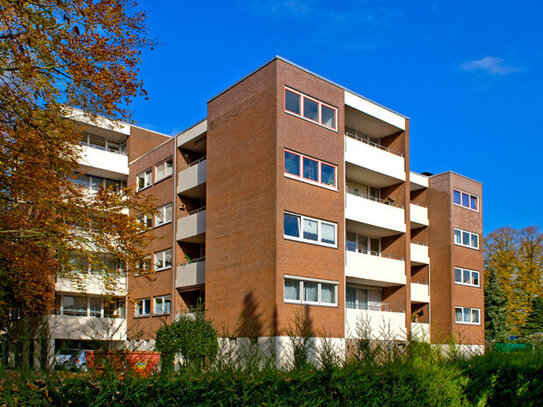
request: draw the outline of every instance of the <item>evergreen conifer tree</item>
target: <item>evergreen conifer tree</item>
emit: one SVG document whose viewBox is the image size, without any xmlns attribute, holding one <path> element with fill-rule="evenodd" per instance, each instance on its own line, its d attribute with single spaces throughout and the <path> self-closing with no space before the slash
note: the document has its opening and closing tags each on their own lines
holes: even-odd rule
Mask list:
<svg viewBox="0 0 543 407">
<path fill-rule="evenodd" d="M 526 322 L 521 331 L 522 335 L 526 336 L 535 333 L 543 333 L 543 298 L 539 297 L 535 297 L 532 301 L 532 310 L 528 317 Z"/>
<path fill-rule="evenodd" d="M 499 286 L 496 272 L 492 268 L 488 275 L 488 281 L 486 282 L 484 295 L 485 309 L 485 335 L 487 339 L 501 341 L 505 339 L 507 335 L 507 322 L 505 309 L 506 301 L 502 291 Z"/>
</svg>

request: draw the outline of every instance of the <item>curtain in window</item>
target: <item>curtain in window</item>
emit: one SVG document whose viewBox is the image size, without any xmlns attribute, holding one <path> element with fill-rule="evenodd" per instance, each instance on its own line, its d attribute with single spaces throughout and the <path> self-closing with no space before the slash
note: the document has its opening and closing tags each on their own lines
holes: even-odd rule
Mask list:
<svg viewBox="0 0 543 407">
<path fill-rule="evenodd" d="M 335 298 L 335 285 L 329 284 L 321 284 L 321 302 L 323 303 L 330 304 L 334 304 L 336 303 Z"/>
<path fill-rule="evenodd" d="M 356 292 L 357 290 L 353 288 L 347 288 L 346 291 L 346 307 L 351 309 L 355 309 L 356 307 Z"/>
<path fill-rule="evenodd" d="M 456 322 L 462 322 L 463 319 L 462 310 L 461 308 L 456 308 L 455 311 L 455 318 Z"/>
<path fill-rule="evenodd" d="M 286 300 L 290 300 L 299 301 L 300 299 L 300 287 L 299 289 L 300 282 L 296 280 L 286 279 L 285 280 L 285 288 L 284 286 L 285 291 L 284 295 Z"/>
<path fill-rule="evenodd" d="M 318 302 L 318 283 L 304 281 L 304 302 Z"/>
<path fill-rule="evenodd" d="M 304 218 L 303 235 L 304 239 L 312 240 L 317 241 L 318 239 L 318 222 L 310 219 Z"/>
<path fill-rule="evenodd" d="M 324 223 L 321 223 L 321 242 L 329 244 L 335 244 L 335 225 L 328 224 Z"/>
</svg>

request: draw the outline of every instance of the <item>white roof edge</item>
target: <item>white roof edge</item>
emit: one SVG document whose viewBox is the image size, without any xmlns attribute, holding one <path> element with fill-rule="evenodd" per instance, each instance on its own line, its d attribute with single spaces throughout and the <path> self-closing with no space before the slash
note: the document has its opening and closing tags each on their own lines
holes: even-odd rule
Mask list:
<svg viewBox="0 0 543 407">
<path fill-rule="evenodd" d="M 176 142 L 177 147 L 179 147 L 199 136 L 207 131 L 207 118 L 206 118 L 179 134 L 175 136 Z"/>
<path fill-rule="evenodd" d="M 102 116 L 96 116 L 96 118 L 92 118 L 89 114 L 84 112 L 83 110 L 71 107 L 66 107 L 68 114 L 67 112 L 66 118 L 77 121 L 81 123 L 90 125 L 106 129 L 130 136 L 130 124 L 124 122 L 118 121 L 114 121 L 106 118 Z"/>
<path fill-rule="evenodd" d="M 345 104 L 362 112 L 378 119 L 402 130 L 406 130 L 406 118 L 367 99 L 353 93 L 349 91 L 345 90 Z"/>
</svg>

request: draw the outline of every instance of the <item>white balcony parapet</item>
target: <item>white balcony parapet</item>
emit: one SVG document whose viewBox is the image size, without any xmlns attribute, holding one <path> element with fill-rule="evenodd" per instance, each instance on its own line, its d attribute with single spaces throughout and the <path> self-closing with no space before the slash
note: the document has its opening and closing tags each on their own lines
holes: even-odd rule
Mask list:
<svg viewBox="0 0 543 407">
<path fill-rule="evenodd" d="M 374 198 L 368 199 L 361 194 L 356 195 L 349 189 L 346 195 L 346 200 L 345 217 L 350 220 L 401 233 L 405 233 L 406 230 L 404 209 L 392 203 Z"/>
<path fill-rule="evenodd" d="M 429 226 L 428 209 L 426 206 L 419 204 L 414 203 L 410 203 L 410 218 L 412 226 L 418 227 Z"/>
<path fill-rule="evenodd" d="M 367 253 L 347 251 L 346 256 L 346 261 L 345 272 L 346 276 L 364 280 L 365 283 L 370 282 L 374 282 L 383 283 L 383 285 L 399 285 L 406 284 L 405 263 L 403 259 L 399 258 L 385 257 L 385 254 L 378 256 Z"/>
<path fill-rule="evenodd" d="M 80 165 L 99 169 L 104 171 L 113 175 L 117 175 L 127 176 L 129 172 L 128 160 L 128 156 L 98 149 L 87 146 L 78 146 L 81 150 L 81 156 L 79 162 Z"/>
<path fill-rule="evenodd" d="M 400 182 L 406 179 L 405 175 L 404 158 L 401 156 L 393 153 L 360 141 L 355 138 L 345 135 L 345 161 L 377 173 L 383 174 Z"/>
<path fill-rule="evenodd" d="M 420 265 L 425 264 L 430 264 L 429 253 L 428 246 L 424 244 L 412 242 L 410 244 L 411 259 L 411 263 Z"/>
<path fill-rule="evenodd" d="M 413 339 L 420 340 L 418 341 L 430 342 L 430 324 L 428 323 L 424 323 L 412 322 L 411 325 L 411 331 Z"/>
<path fill-rule="evenodd" d="M 206 228 L 206 208 L 204 207 L 188 213 L 188 215 L 177 219 L 177 229 L 176 236 L 177 240 L 185 240 L 189 241 L 201 235 L 205 234 Z"/>
<path fill-rule="evenodd" d="M 345 91 L 345 104 L 386 123 L 390 124 L 404 131 L 406 127 L 406 122 L 405 117 L 368 99 L 362 97 L 347 91 Z"/>
<path fill-rule="evenodd" d="M 430 301 L 429 290 L 429 286 L 426 284 L 415 283 L 411 283 L 411 300 L 412 302 L 416 302 L 429 303 Z"/>
<path fill-rule="evenodd" d="M 127 295 L 126 282 L 126 277 L 120 275 L 110 281 L 106 281 L 106 277 L 91 273 L 79 274 L 78 272 L 73 278 L 69 277 L 58 277 L 54 288 L 58 292 L 63 292 L 82 293 L 94 295 L 104 295 L 123 296 Z"/>
<path fill-rule="evenodd" d="M 424 175 L 416 173 L 412 171 L 410 173 L 410 178 L 411 190 L 416 190 L 426 188 L 428 188 L 429 184 L 428 177 Z"/>
<path fill-rule="evenodd" d="M 177 267 L 176 284 L 176 288 L 182 288 L 196 286 L 205 284 L 205 258 L 201 258 L 192 260 L 188 263 L 180 264 Z"/>
<path fill-rule="evenodd" d="M 83 316 L 52 315 L 48 317 L 49 327 L 51 331 L 51 337 L 54 339 L 93 340 L 107 340 L 122 341 L 126 340 L 127 335 L 127 325 L 126 318 L 111 318 L 105 317 Z"/>
<path fill-rule="evenodd" d="M 206 181 L 206 171 L 207 161 L 205 156 L 197 161 L 190 164 L 187 168 L 183 170 L 178 173 L 178 178 L 177 193 L 180 194 L 195 188 L 205 183 Z"/>
<path fill-rule="evenodd" d="M 377 310 L 371 310 L 355 309 L 345 308 L 345 338 L 358 338 L 361 333 L 358 328 L 361 324 L 366 326 L 370 332 L 364 332 L 363 335 L 368 335 L 373 339 L 402 340 L 406 338 L 405 312 L 392 312 Z"/>
</svg>

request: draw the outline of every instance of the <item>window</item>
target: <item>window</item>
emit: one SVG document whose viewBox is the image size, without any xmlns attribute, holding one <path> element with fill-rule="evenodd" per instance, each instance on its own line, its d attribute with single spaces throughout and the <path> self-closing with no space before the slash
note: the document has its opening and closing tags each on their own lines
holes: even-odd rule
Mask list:
<svg viewBox="0 0 543 407">
<path fill-rule="evenodd" d="M 381 256 L 381 242 L 380 238 L 374 238 L 350 232 L 346 232 L 346 250 L 365 254 L 369 254 L 377 256 Z"/>
<path fill-rule="evenodd" d="M 146 255 L 143 260 L 139 262 L 137 266 L 138 272 L 136 275 L 145 274 L 151 270 L 151 264 L 152 256 L 150 255 Z"/>
<path fill-rule="evenodd" d="M 155 227 L 157 227 L 163 225 L 172 221 L 172 207 L 173 209 L 172 203 L 169 203 L 165 205 L 158 208 L 157 209 L 158 213 L 155 217 Z"/>
<path fill-rule="evenodd" d="M 290 151 L 285 149 L 285 168 L 284 173 L 287 177 L 296 178 L 302 181 L 321 186 L 336 188 L 336 178 L 337 166 L 323 161 Z"/>
<path fill-rule="evenodd" d="M 456 267 L 455 268 L 455 283 L 459 284 L 472 286 L 479 287 L 480 285 L 479 278 L 481 274 L 477 271 Z"/>
<path fill-rule="evenodd" d="M 152 216 L 145 215 L 137 217 L 139 220 L 145 227 L 150 228 L 152 227 Z"/>
<path fill-rule="evenodd" d="M 172 296 L 168 295 L 167 296 L 155 297 L 154 300 L 154 314 L 157 315 L 169 315 L 171 310 L 171 297 Z"/>
<path fill-rule="evenodd" d="M 87 297 L 81 296 L 72 296 L 64 295 L 62 299 L 63 315 L 74 316 L 87 316 Z"/>
<path fill-rule="evenodd" d="M 479 211 L 478 204 L 479 200 L 478 196 L 454 189 L 453 194 L 453 201 L 455 205 L 461 206 L 475 211 Z"/>
<path fill-rule="evenodd" d="M 169 268 L 171 268 L 172 262 L 172 252 L 171 248 L 166 250 L 155 253 L 155 271 L 160 271 Z"/>
<path fill-rule="evenodd" d="M 137 191 L 150 187 L 152 184 L 152 171 L 153 170 L 149 169 L 137 175 Z"/>
<path fill-rule="evenodd" d="M 79 142 L 81 145 L 100 150 L 123 155 L 127 155 L 126 146 L 126 141 L 123 142 L 110 140 L 102 136 L 87 133 L 83 134 Z"/>
<path fill-rule="evenodd" d="M 298 92 L 291 89 L 285 88 L 285 111 L 292 114 L 328 128 L 335 130 L 337 130 L 337 109 L 331 106 L 317 100 L 307 95 Z"/>
<path fill-rule="evenodd" d="M 305 279 L 294 277 L 285 277 L 284 282 L 284 301 L 291 303 L 298 303 L 316 305 L 337 306 L 337 293 L 338 283 L 332 281 L 320 280 L 305 278 Z"/>
<path fill-rule="evenodd" d="M 382 305 L 381 301 L 382 297 L 382 293 L 381 289 L 375 288 L 371 288 L 359 286 L 347 286 L 346 291 L 346 308 L 352 309 L 375 310 L 382 311 Z"/>
<path fill-rule="evenodd" d="M 337 224 L 304 216 L 284 212 L 284 237 L 287 239 L 317 244 L 325 246 L 337 247 Z"/>
<path fill-rule="evenodd" d="M 479 235 L 475 233 L 470 232 L 455 228 L 454 231 L 454 243 L 457 245 L 475 249 L 479 250 Z"/>
<path fill-rule="evenodd" d="M 55 296 L 55 302 L 56 314 L 70 316 L 82 316 L 105 317 L 124 318 L 124 299 L 120 298 L 116 298 L 105 301 L 103 297 L 93 296 L 59 295 Z"/>
<path fill-rule="evenodd" d="M 476 308 L 460 307 L 455 307 L 455 319 L 456 323 L 467 324 L 480 325 L 480 309 Z"/>
<path fill-rule="evenodd" d="M 135 315 L 136 317 L 147 316 L 150 314 L 150 299 L 148 298 L 146 299 L 140 299 L 136 301 L 135 308 Z"/>
<path fill-rule="evenodd" d="M 111 189 L 116 192 L 120 192 L 122 188 L 124 188 L 127 186 L 123 180 L 116 180 L 94 176 L 85 175 L 76 173 L 74 177 L 69 179 L 77 185 L 82 186 L 92 191 L 97 191 L 102 188 L 106 189 Z"/>
<path fill-rule="evenodd" d="M 173 169 L 173 162 L 170 158 L 170 160 L 165 161 L 157 165 L 156 164 L 155 171 L 156 173 L 155 178 L 155 182 L 157 182 L 171 175 L 172 175 Z"/>
</svg>

